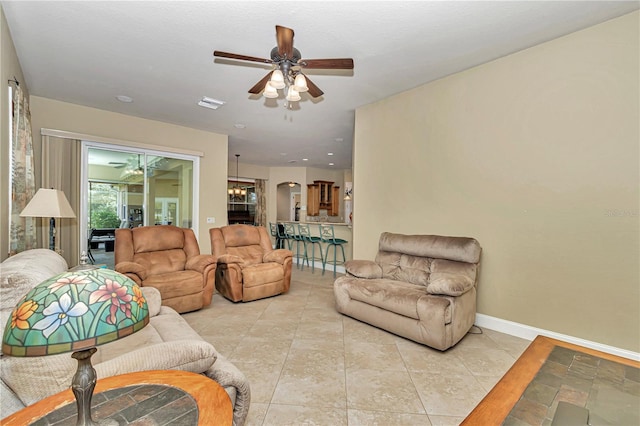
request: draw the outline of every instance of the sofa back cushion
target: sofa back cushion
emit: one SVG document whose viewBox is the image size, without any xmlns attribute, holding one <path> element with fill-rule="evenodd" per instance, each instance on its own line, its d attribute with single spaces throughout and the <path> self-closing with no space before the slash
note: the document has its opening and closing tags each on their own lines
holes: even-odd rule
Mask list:
<svg viewBox="0 0 640 426">
<path fill-rule="evenodd" d="M 480 259 L 481 248 L 478 242 L 472 238 L 425 235 L 408 235 L 384 233 L 380 236 L 379 249 L 376 260 L 382 269 L 382 278 L 406 282 L 427 287 L 428 292 L 432 294 L 460 295 L 476 283 L 476 266 Z"/>
<path fill-rule="evenodd" d="M 376 257 L 376 261 L 382 269 L 382 277 L 386 278 L 418 285 L 427 286 L 429 282 L 430 268 L 430 264 L 431 260 L 429 258 L 409 255 L 397 252 L 379 251 Z"/>
<path fill-rule="evenodd" d="M 441 236 L 431 235 L 407 235 L 388 233 L 386 232 L 381 234 L 379 242 L 379 251 L 396 252 L 421 257 L 444 259 L 452 260 L 469 263 L 478 263 L 480 259 L 481 249 L 480 244 L 474 238 Z"/>
</svg>

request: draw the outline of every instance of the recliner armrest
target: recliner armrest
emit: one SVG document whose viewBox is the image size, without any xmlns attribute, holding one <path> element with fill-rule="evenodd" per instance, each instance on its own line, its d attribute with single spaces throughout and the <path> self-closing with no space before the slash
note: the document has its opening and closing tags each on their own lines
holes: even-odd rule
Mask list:
<svg viewBox="0 0 640 426">
<path fill-rule="evenodd" d="M 428 294 L 436 294 L 452 296 L 460 296 L 473 288 L 476 282 L 477 268 L 476 264 L 460 262 L 443 259 L 434 259 L 431 265 L 431 273 L 427 289 Z"/>
<path fill-rule="evenodd" d="M 194 256 L 188 259 L 185 266 L 185 269 L 192 270 L 202 273 L 204 273 L 205 269 L 210 265 L 214 265 L 214 268 L 217 262 L 215 257 L 211 255 L 202 254 L 200 255 Z"/>
<path fill-rule="evenodd" d="M 244 264 L 244 259 L 238 256 L 229 254 L 225 254 L 220 256 L 217 258 L 217 263 L 220 264 L 240 264 L 240 265 Z"/>
<path fill-rule="evenodd" d="M 345 263 L 345 269 L 348 275 L 351 275 L 358 278 L 371 279 L 377 279 L 382 278 L 382 267 L 373 261 L 367 260 L 351 260 L 346 262 Z"/>
<path fill-rule="evenodd" d="M 136 276 L 141 280 L 145 280 L 147 277 L 147 273 L 146 268 L 142 265 L 138 263 L 128 261 L 124 261 L 115 265 L 115 270 L 120 273 L 127 275 L 132 274 Z M 139 284 L 141 283 L 133 277 L 130 277 Z"/>
<path fill-rule="evenodd" d="M 292 252 L 288 250 L 284 249 L 278 249 L 265 253 L 263 257 L 263 262 L 276 262 L 274 263 L 284 264 L 287 258 L 292 258 Z"/>
</svg>

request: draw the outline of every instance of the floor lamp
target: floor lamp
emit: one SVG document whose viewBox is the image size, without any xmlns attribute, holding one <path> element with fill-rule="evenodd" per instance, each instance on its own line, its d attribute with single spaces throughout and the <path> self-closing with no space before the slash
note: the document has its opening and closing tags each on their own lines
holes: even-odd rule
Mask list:
<svg viewBox="0 0 640 426">
<path fill-rule="evenodd" d="M 75 218 L 76 216 L 67 199 L 63 191 L 52 189 L 40 188 L 20 214 L 21 217 L 50 217 L 49 238 L 49 248 L 55 251 L 56 247 L 55 242 L 55 238 L 56 218 Z"/>
</svg>

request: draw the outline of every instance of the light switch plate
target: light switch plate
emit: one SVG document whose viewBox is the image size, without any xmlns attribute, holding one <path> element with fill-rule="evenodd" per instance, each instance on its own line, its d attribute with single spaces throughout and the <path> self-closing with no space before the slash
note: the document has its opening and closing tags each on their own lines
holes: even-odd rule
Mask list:
<svg viewBox="0 0 640 426">
<path fill-rule="evenodd" d="M 215 217 L 207 217 L 206 220 L 207 223 L 210 224 L 214 224 L 215 222 Z"/>
</svg>

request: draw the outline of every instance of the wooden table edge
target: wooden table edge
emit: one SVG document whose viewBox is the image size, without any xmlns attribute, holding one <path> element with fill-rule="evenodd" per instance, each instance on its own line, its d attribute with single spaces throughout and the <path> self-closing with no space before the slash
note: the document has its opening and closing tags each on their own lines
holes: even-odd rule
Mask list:
<svg viewBox="0 0 640 426">
<path fill-rule="evenodd" d="M 640 368 L 640 362 L 562 341 L 538 335 L 502 378 L 462 422 L 460 426 L 482 426 L 501 425 L 518 401 L 527 387 L 544 363 L 555 346 L 559 346 L 637 368 Z"/>
<path fill-rule="evenodd" d="M 170 386 L 181 389 L 191 396 L 196 401 L 198 408 L 198 425 L 206 426 L 213 425 L 232 425 L 233 411 L 230 398 L 226 392 L 218 383 L 204 375 L 180 370 L 151 370 L 131 373 L 99 379 L 95 388 L 94 394 L 122 387 L 151 384 L 156 384 Z M 47 414 L 71 402 L 75 402 L 75 397 L 70 388 L 48 397 L 18 411 L 0 421 L 0 425 L 7 426 L 21 426 L 32 423 Z M 201 409 L 208 406 L 212 409 Z"/>
</svg>

